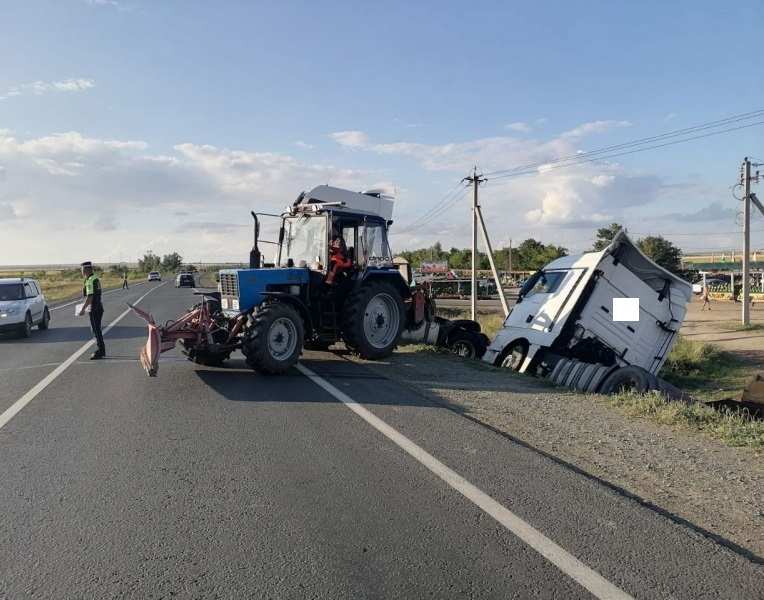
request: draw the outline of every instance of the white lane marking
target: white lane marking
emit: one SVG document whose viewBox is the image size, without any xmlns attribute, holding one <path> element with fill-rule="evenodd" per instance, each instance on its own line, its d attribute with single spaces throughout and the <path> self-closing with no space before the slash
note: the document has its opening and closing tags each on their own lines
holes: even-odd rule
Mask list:
<svg viewBox="0 0 764 600">
<path fill-rule="evenodd" d="M 38 383 L 15 402 L 0 415 L 0 430 L 19 412 L 41 392 L 57 378 L 83 354 L 94 344 L 95 340 L 91 339 L 81 347 Z M 132 311 L 128 308 L 109 324 L 103 331 L 104 336 L 126 316 Z M 139 298 L 134 304 L 138 304 L 148 295 L 163 285 L 163 283 L 158 286 L 151 289 Z"/>
<path fill-rule="evenodd" d="M 612 600 L 634 600 L 628 594 L 611 583 L 529 524 L 475 486 L 416 444 L 313 371 L 299 363 L 295 367 L 313 382 L 329 393 L 450 486 L 491 516 L 511 532 L 591 593 L 597 598 Z"/>
<path fill-rule="evenodd" d="M 20 366 L 16 367 L 4 368 L 0 369 L 0 372 L 8 372 L 12 371 L 34 369 L 47 367 L 56 366 L 60 363 L 54 362 L 52 363 L 45 363 L 33 365 Z"/>
<path fill-rule="evenodd" d="M 77 299 L 67 303 L 53 307 L 48 307 L 51 311 L 60 309 L 78 303 L 82 299 Z M 103 295 L 105 295 L 120 291 L 122 291 L 122 288 L 115 288 L 110 290 L 103 292 Z M 139 285 L 143 285 L 147 282 L 138 282 L 133 284 L 135 286 Z"/>
</svg>

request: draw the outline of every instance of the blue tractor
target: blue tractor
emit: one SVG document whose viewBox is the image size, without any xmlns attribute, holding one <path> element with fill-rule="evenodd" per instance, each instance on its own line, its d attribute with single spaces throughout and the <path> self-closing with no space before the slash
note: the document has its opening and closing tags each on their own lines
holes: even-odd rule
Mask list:
<svg viewBox="0 0 764 600">
<path fill-rule="evenodd" d="M 296 363 L 303 349 L 325 349 L 340 340 L 353 352 L 364 358 L 377 359 L 392 354 L 413 311 L 412 290 L 393 259 L 388 242 L 387 231 L 392 222 L 392 201 L 377 192 L 358 193 L 328 186 L 320 186 L 300 196 L 282 216 L 275 264 L 263 264 L 258 246 L 259 222 L 255 212 L 255 242 L 250 258 L 250 268 L 221 270 L 219 274 L 219 295 L 220 311 L 231 323 L 239 322 L 235 336 L 228 336 L 229 346 L 234 340 L 245 356 L 249 366 L 260 372 L 272 374 L 283 373 Z M 220 346 L 222 359 L 227 357 L 224 346 Z"/>
</svg>

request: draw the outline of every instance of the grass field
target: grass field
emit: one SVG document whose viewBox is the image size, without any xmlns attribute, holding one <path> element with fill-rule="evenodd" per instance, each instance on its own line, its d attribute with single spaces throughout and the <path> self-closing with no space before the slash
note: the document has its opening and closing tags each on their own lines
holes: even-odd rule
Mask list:
<svg viewBox="0 0 764 600">
<path fill-rule="evenodd" d="M 83 278 L 79 270 L 60 271 L 31 271 L 3 272 L 1 277 L 5 278 L 20 277 L 28 277 L 38 280 L 47 301 L 54 302 L 78 297 L 82 294 Z M 122 275 L 117 273 L 109 272 L 98 273 L 103 289 L 119 287 L 122 283 Z M 128 272 L 128 279 L 129 283 L 144 281 L 146 276 L 144 273 Z"/>
</svg>

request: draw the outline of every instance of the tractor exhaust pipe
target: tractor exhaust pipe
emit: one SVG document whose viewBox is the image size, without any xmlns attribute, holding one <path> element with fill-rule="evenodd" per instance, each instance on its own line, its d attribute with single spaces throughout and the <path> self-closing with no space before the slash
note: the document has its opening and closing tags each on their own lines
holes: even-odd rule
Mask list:
<svg viewBox="0 0 764 600">
<path fill-rule="evenodd" d="M 261 254 L 258 247 L 259 229 L 259 221 L 255 212 L 251 210 L 251 214 L 254 220 L 254 242 L 252 250 L 250 251 L 249 266 L 252 269 L 260 268 L 261 264 Z"/>
</svg>

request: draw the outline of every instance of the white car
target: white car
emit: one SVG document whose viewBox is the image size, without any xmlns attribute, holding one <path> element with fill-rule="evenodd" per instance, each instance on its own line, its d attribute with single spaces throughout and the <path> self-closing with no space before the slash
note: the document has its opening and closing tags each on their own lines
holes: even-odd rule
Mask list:
<svg viewBox="0 0 764 600">
<path fill-rule="evenodd" d="M 0 280 L 0 332 L 13 331 L 19 333 L 25 337 L 29 337 L 35 324 L 41 330 L 48 329 L 50 321 L 50 313 L 47 303 L 37 280 L 25 278 L 5 278 Z"/>
<path fill-rule="evenodd" d="M 158 271 L 153 271 L 148 274 L 147 280 L 150 282 L 153 281 L 161 281 L 161 275 Z"/>
</svg>

